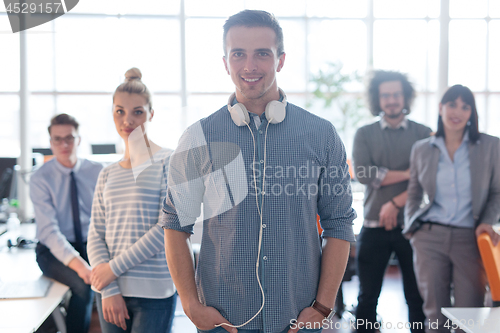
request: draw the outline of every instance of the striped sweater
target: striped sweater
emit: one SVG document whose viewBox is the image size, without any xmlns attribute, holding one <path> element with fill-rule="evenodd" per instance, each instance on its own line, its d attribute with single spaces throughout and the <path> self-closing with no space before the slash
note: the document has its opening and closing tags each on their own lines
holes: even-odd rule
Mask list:
<svg viewBox="0 0 500 333">
<path fill-rule="evenodd" d="M 165 257 L 163 231 L 158 222 L 161 204 L 166 192 L 166 183 L 168 168 L 168 163 L 171 150 L 162 149 L 153 156 L 155 162 L 145 169 L 138 175 L 133 175 L 135 170 L 123 168 L 117 163 L 112 164 L 102 170 L 99 176 L 94 195 L 88 241 L 88 256 L 92 267 L 108 262 L 112 271 L 118 278 L 98 292 L 105 298 L 118 294 L 130 297 L 155 298 L 164 298 L 172 296 L 176 291 L 169 273 Z"/>
</svg>

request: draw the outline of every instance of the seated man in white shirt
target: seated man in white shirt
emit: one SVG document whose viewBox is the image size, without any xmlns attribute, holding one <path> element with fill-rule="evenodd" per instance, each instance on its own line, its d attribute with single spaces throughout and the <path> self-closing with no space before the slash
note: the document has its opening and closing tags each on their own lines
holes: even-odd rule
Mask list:
<svg viewBox="0 0 500 333">
<path fill-rule="evenodd" d="M 66 323 L 68 332 L 77 333 L 84 333 L 88 332 L 91 317 L 93 298 L 93 293 L 90 287 L 90 277 L 91 269 L 88 264 L 86 244 L 91 212 L 94 190 L 102 165 L 83 159 L 78 159 L 76 155 L 80 140 L 78 133 L 78 123 L 73 117 L 66 114 L 60 114 L 52 118 L 48 129 L 50 136 L 51 148 L 55 157 L 46 163 L 32 175 L 30 182 L 30 195 L 34 205 L 37 228 L 37 238 L 39 242 L 36 249 L 37 262 L 43 274 L 70 287 L 72 294 L 67 310 Z"/>
</svg>

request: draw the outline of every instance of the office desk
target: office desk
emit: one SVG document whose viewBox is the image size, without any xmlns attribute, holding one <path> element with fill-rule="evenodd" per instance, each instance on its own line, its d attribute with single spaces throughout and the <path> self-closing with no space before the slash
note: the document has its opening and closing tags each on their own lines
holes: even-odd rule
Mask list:
<svg viewBox="0 0 500 333">
<path fill-rule="evenodd" d="M 500 306 L 495 308 L 442 308 L 441 311 L 444 315 L 455 322 L 463 330 L 468 333 L 496 333 L 500 332 Z"/>
<path fill-rule="evenodd" d="M 0 332 L 17 333 L 26 333 L 36 331 L 45 320 L 53 311 L 54 311 L 70 288 L 55 281 L 50 287 L 45 297 L 41 298 L 19 299 L 0 299 Z M 9 248 L 6 246 L 8 238 L 15 242 L 19 235 L 29 239 L 33 239 L 35 234 L 35 226 L 32 224 L 22 224 L 19 230 L 15 232 L 9 231 L 0 237 L 0 279 L 3 281 L 24 281 L 37 280 L 42 274 L 37 264 L 34 249 Z"/>
</svg>

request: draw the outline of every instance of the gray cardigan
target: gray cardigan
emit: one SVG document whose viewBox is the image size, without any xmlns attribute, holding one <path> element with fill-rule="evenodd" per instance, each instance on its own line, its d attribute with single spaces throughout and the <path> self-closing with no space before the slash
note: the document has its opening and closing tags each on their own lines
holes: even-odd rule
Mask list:
<svg viewBox="0 0 500 333">
<path fill-rule="evenodd" d="M 472 210 L 475 226 L 480 223 L 493 224 L 498 222 L 500 215 L 500 142 L 499 138 L 484 134 L 480 134 L 480 138 L 475 144 L 469 143 L 470 170 L 471 174 Z M 421 222 L 417 219 L 430 209 L 434 201 L 436 190 L 436 178 L 440 152 L 439 148 L 431 143 L 432 137 L 415 143 L 412 149 L 410 161 L 411 165 L 410 177 L 408 189 L 408 197 L 405 212 L 405 227 L 402 233 L 409 237 L 420 227 Z"/>
<path fill-rule="evenodd" d="M 353 161 L 356 179 L 362 184 L 366 185 L 364 203 L 364 220 L 379 220 L 379 214 L 382 206 L 394 197 L 407 190 L 408 181 L 401 182 L 376 188 L 372 185 L 377 176 L 378 168 L 383 167 L 389 170 L 396 170 L 403 171 L 408 169 L 410 165 L 410 154 L 413 144 L 422 139 L 429 137 L 432 129 L 408 119 L 408 129 L 395 129 L 387 128 L 382 131 L 380 121 L 364 126 L 357 130 L 354 140 L 353 153 Z M 398 225 L 403 227 L 404 223 L 404 214 L 402 209 L 398 215 Z"/>
</svg>

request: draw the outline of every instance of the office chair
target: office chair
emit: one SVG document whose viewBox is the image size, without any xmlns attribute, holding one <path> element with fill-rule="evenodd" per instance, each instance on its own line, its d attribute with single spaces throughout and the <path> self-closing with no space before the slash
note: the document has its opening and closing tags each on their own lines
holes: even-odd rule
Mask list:
<svg viewBox="0 0 500 333">
<path fill-rule="evenodd" d="M 489 285 L 494 307 L 500 307 L 500 243 L 494 246 L 488 233 L 484 233 L 479 236 L 477 240 L 480 253 L 486 273 L 488 279 Z"/>
</svg>

